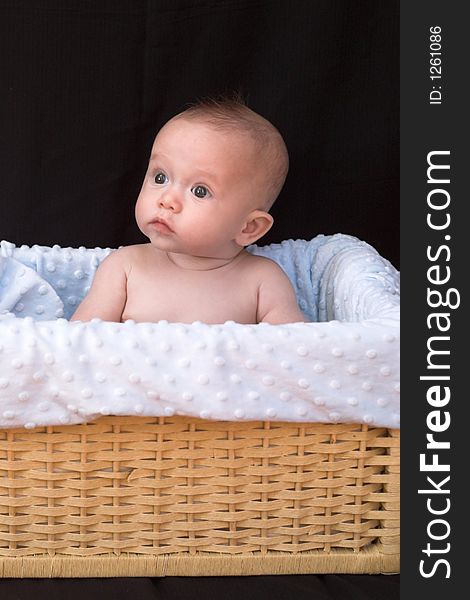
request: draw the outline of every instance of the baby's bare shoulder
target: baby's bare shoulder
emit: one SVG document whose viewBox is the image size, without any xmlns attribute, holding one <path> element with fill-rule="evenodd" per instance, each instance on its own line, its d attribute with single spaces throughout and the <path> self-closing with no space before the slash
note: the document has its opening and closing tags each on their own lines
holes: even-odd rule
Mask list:
<svg viewBox="0 0 470 600">
<path fill-rule="evenodd" d="M 265 257 L 253 256 L 250 262 L 256 279 L 258 295 L 257 296 L 257 322 L 265 322 L 273 324 L 300 322 L 305 321 L 305 317 L 299 309 L 297 303 L 295 291 L 287 275 L 281 267 L 274 261 Z"/>
<path fill-rule="evenodd" d="M 118 266 L 122 266 L 127 272 L 132 267 L 136 267 L 140 265 L 145 266 L 149 263 L 158 263 L 162 257 L 162 253 L 149 244 L 139 244 L 137 245 L 124 246 L 112 252 L 107 258 L 110 259 Z"/>
<path fill-rule="evenodd" d="M 151 244 L 137 244 L 135 245 L 123 246 L 114 251 L 113 254 L 120 257 L 122 259 L 142 259 L 148 255 L 149 255 L 151 248 Z"/>
<path fill-rule="evenodd" d="M 266 278 L 271 279 L 285 279 L 287 276 L 281 267 L 272 259 L 265 257 L 247 253 L 244 268 L 251 273 L 261 281 L 265 280 Z"/>
</svg>

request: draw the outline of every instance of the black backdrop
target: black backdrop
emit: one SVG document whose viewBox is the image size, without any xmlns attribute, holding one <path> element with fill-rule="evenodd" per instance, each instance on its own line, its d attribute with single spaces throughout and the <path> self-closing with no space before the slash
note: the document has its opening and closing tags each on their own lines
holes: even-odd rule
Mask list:
<svg viewBox="0 0 470 600">
<path fill-rule="evenodd" d="M 283 133 L 290 152 L 291 168 L 286 185 L 274 208 L 275 226 L 262 243 L 340 232 L 353 234 L 369 242 L 398 267 L 398 205 L 399 29 L 398 0 L 60 0 L 0 0 L 0 237 L 19 244 L 115 246 L 143 241 L 134 222 L 133 209 L 154 135 L 162 124 L 196 97 L 236 90 L 243 92 L 250 106 L 271 120 Z M 178 578 L 164 582 L 125 581 L 80 583 L 72 587 L 60 581 L 52 588 L 45 582 L 3 582 L 4 598 L 49 597 L 83 593 L 118 598 L 140 589 L 141 597 L 197 597 L 208 594 L 227 598 L 228 580 L 193 583 Z M 273 598 L 288 598 L 293 590 L 297 598 L 397 598 L 397 578 L 311 578 L 251 578 L 229 587 L 253 598 L 268 591 Z"/>
<path fill-rule="evenodd" d="M 240 89 L 250 106 L 274 122 L 284 136 L 290 152 L 291 168 L 286 185 L 274 208 L 275 226 L 262 243 L 340 232 L 356 235 L 374 246 L 398 267 L 398 189 L 399 41 L 398 2 L 393 0 L 135 0 L 0 0 L 0 50 L 1 74 L 0 237 L 21 244 L 115 246 L 144 241 L 134 222 L 133 209 L 154 135 L 164 122 L 196 97 Z"/>
</svg>

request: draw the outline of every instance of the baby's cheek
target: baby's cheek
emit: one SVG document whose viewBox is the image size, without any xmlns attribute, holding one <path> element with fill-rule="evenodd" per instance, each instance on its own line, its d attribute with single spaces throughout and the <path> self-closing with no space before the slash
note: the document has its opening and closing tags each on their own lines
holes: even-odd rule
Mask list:
<svg viewBox="0 0 470 600">
<path fill-rule="evenodd" d="M 136 203 L 135 210 L 135 218 L 139 228 L 142 228 L 145 222 L 146 213 L 148 212 L 146 209 L 146 204 L 144 200 L 145 199 L 139 198 Z"/>
<path fill-rule="evenodd" d="M 145 236 L 149 237 L 150 232 L 149 231 L 144 218 L 143 218 L 141 214 L 136 211 L 136 222 L 139 229 Z"/>
<path fill-rule="evenodd" d="M 141 231 L 142 229 L 142 225 L 140 213 L 136 207 L 135 214 L 135 219 L 138 226 Z"/>
</svg>

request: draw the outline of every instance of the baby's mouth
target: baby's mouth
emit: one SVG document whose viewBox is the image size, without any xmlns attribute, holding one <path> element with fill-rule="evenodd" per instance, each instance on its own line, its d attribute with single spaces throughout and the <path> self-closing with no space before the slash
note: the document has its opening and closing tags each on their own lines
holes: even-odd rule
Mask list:
<svg viewBox="0 0 470 600">
<path fill-rule="evenodd" d="M 173 230 L 164 219 L 158 218 L 157 218 L 150 223 L 150 225 L 160 233 L 168 235 L 169 234 L 174 232 Z"/>
</svg>

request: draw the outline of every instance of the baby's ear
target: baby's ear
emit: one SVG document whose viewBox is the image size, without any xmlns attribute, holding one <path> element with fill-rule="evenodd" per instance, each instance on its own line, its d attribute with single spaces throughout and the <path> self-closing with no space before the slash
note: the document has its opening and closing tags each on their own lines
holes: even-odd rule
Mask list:
<svg viewBox="0 0 470 600">
<path fill-rule="evenodd" d="M 243 228 L 235 239 L 236 243 L 244 247 L 254 243 L 269 231 L 273 224 L 273 217 L 267 212 L 260 210 L 254 210 L 248 215 Z"/>
</svg>

